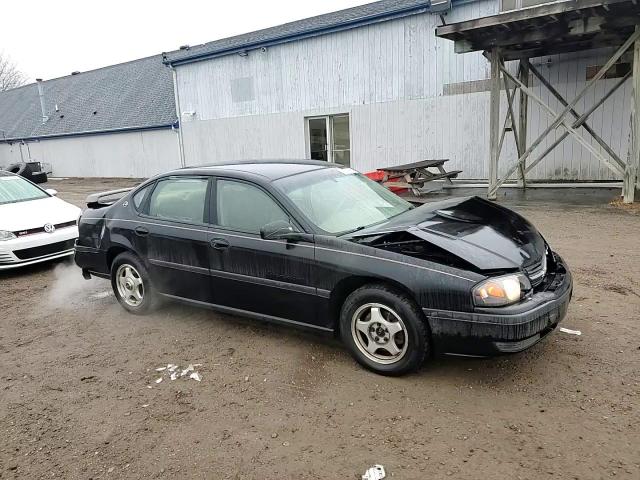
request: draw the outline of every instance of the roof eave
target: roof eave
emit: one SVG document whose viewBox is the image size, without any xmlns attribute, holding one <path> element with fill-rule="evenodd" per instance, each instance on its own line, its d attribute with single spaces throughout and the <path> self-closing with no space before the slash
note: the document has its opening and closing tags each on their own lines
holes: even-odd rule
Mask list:
<svg viewBox="0 0 640 480">
<path fill-rule="evenodd" d="M 64 138 L 101 135 L 107 134 L 128 133 L 143 131 L 158 130 L 174 128 L 178 128 L 178 121 L 172 122 L 174 123 L 145 126 L 140 126 L 126 127 L 111 129 L 86 131 L 34 136 L 5 138 L 0 138 L 0 143 L 13 143 L 25 141 L 47 140 L 48 139 Z"/>
<path fill-rule="evenodd" d="M 401 9 L 393 12 L 388 12 L 364 18 L 300 32 L 295 34 L 290 34 L 264 41 L 251 42 L 241 46 L 193 55 L 173 60 L 166 58 L 163 61 L 164 65 L 177 66 L 211 59 L 234 54 L 249 50 L 297 41 L 304 39 L 351 29 L 413 15 L 416 15 L 430 12 L 430 4 L 424 6 Z"/>
</svg>

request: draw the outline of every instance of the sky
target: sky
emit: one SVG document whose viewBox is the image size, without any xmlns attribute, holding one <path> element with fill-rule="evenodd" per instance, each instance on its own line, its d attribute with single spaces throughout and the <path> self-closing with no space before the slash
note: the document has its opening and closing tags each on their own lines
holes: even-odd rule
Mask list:
<svg viewBox="0 0 640 480">
<path fill-rule="evenodd" d="M 0 28 L 0 53 L 10 58 L 32 83 L 37 78 L 50 79 L 67 75 L 74 71 L 85 71 L 177 49 L 183 44 L 195 45 L 320 14 L 369 3 L 373 0 L 191 0 L 20 0 L 11 2 L 3 0 L 0 9 L 3 24 Z"/>
</svg>

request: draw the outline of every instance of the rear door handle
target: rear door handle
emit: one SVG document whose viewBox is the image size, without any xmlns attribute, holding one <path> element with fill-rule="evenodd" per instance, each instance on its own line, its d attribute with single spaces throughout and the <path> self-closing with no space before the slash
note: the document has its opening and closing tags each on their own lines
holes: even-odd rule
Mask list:
<svg viewBox="0 0 640 480">
<path fill-rule="evenodd" d="M 218 250 L 222 250 L 226 249 L 230 247 L 230 243 L 225 239 L 221 238 L 214 238 L 209 241 L 211 242 L 210 243 L 211 247 Z"/>
<path fill-rule="evenodd" d="M 145 236 L 149 234 L 149 230 L 143 227 L 141 227 L 139 226 L 134 229 L 135 233 L 139 236 Z"/>
</svg>

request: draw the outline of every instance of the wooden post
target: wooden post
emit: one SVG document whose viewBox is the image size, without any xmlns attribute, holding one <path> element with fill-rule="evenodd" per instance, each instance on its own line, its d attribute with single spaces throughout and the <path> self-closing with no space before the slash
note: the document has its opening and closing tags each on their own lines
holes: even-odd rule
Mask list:
<svg viewBox="0 0 640 480">
<path fill-rule="evenodd" d="M 518 131 L 519 137 L 519 156 L 526 151 L 527 147 L 528 112 L 528 96 L 520 89 L 519 122 L 519 127 Z M 526 62 L 520 61 L 519 70 L 519 79 L 527 88 L 529 85 L 529 76 L 528 59 Z M 526 188 L 526 160 L 520 165 L 520 177 L 518 181 L 518 186 L 522 188 Z"/>
<path fill-rule="evenodd" d="M 638 171 L 640 168 L 640 37 L 635 41 L 634 50 L 633 73 L 632 81 L 633 85 L 632 118 L 631 127 L 631 141 L 630 152 L 624 174 L 623 191 L 623 203 L 633 203 L 635 199 L 636 184 L 638 180 Z M 640 26 L 636 26 L 636 33 L 640 32 Z"/>
<path fill-rule="evenodd" d="M 490 155 L 488 169 L 489 179 L 488 200 L 497 200 L 498 164 L 499 159 L 500 127 L 500 90 L 501 84 L 500 61 L 499 51 L 496 46 L 490 51 L 491 72 L 490 117 Z"/>
</svg>

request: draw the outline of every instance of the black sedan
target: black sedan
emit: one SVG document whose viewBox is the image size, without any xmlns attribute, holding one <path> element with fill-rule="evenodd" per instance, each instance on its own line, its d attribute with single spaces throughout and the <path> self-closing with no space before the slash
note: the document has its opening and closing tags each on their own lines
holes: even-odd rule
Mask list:
<svg viewBox="0 0 640 480">
<path fill-rule="evenodd" d="M 92 275 L 109 278 L 118 301 L 129 313 L 146 314 L 160 298 L 179 300 L 236 314 L 339 334 L 357 361 L 376 372 L 394 376 L 416 369 L 432 353 L 484 356 L 526 350 L 554 329 L 566 313 L 573 289 L 569 269 L 532 225 L 516 213 L 477 197 L 458 198 L 416 207 L 351 169 L 321 162 L 300 161 L 240 163 L 180 169 L 149 180 L 109 205 L 108 194 L 92 196 L 80 221 L 75 257 L 86 279 Z"/>
</svg>

